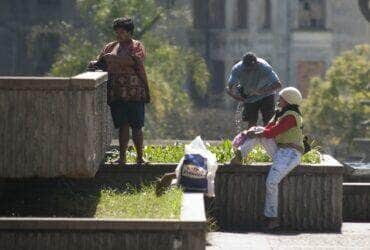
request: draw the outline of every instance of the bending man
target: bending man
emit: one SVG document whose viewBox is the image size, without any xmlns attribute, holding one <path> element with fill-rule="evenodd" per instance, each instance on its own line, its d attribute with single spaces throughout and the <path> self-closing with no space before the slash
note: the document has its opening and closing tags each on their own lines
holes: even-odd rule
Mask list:
<svg viewBox="0 0 370 250">
<path fill-rule="evenodd" d="M 235 99 L 244 103 L 243 116 L 243 121 L 248 122 L 248 128 L 258 125 L 257 124 L 259 110 L 262 114 L 263 124 L 266 125 L 271 119 L 275 111 L 275 103 L 274 96 L 277 89 L 281 88 L 281 84 L 277 75 L 269 64 L 263 58 L 258 58 L 252 53 L 249 52 L 243 56 L 243 59 L 234 65 L 231 72 L 228 82 L 227 93 Z M 235 95 L 233 89 L 239 85 L 240 95 Z"/>
</svg>

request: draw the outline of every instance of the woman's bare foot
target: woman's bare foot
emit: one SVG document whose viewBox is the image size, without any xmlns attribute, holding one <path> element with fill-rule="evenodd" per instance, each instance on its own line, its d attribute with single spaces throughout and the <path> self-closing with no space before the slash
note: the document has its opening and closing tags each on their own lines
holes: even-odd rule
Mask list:
<svg viewBox="0 0 370 250">
<path fill-rule="evenodd" d="M 149 161 L 142 157 L 141 158 L 137 158 L 136 163 L 138 165 L 145 165 L 149 164 Z"/>
<path fill-rule="evenodd" d="M 125 166 L 126 164 L 126 154 L 121 152 L 120 154 L 120 158 L 118 160 L 118 162 L 117 160 L 119 166 Z"/>
<path fill-rule="evenodd" d="M 112 162 L 113 165 L 124 166 L 126 165 L 126 161 L 124 158 L 123 160 L 120 158 L 118 158 L 113 161 Z"/>
</svg>

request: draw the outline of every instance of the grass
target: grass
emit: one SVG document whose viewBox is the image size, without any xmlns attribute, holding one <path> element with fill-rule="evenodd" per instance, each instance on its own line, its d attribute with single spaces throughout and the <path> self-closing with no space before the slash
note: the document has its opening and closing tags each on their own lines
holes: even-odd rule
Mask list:
<svg viewBox="0 0 370 250">
<path fill-rule="evenodd" d="M 180 217 L 182 194 L 181 188 L 173 188 L 160 197 L 156 197 L 153 185 L 149 185 L 143 186 L 139 189 L 133 187 L 119 188 L 104 187 L 100 188 L 93 187 L 83 188 L 79 187 L 78 180 L 71 183 L 67 180 L 60 179 L 50 180 L 47 187 L 36 187 L 32 184 L 20 183 L 17 187 L 10 190 L 3 191 L 1 198 L 0 209 L 0 216 L 9 217 L 70 217 L 101 218 L 151 218 L 176 219 Z"/>
<path fill-rule="evenodd" d="M 184 149 L 185 145 L 180 143 L 176 143 L 172 145 L 150 145 L 144 147 L 144 157 L 151 162 L 166 163 L 176 163 L 180 161 L 184 154 Z M 207 148 L 212 152 L 216 154 L 217 162 L 222 164 L 227 163 L 234 157 L 234 154 L 230 140 L 224 140 L 221 144 L 216 146 L 212 145 L 207 145 Z M 243 161 L 247 164 L 254 162 L 271 162 L 271 158 L 267 154 L 265 150 L 261 146 L 257 146 L 249 153 L 248 158 Z M 301 162 L 304 163 L 313 164 L 320 163 L 320 153 L 317 149 L 313 149 L 308 153 L 303 156 Z M 127 163 L 134 163 L 136 160 L 136 151 L 132 146 L 128 148 L 127 155 Z M 119 158 L 119 154 L 118 150 L 114 150 L 109 153 L 106 158 L 106 163 L 109 164 Z"/>
<path fill-rule="evenodd" d="M 173 188 L 160 197 L 156 197 L 155 193 L 155 189 L 153 185 L 148 186 L 143 186 L 140 191 L 134 188 L 130 188 L 128 191 L 122 192 L 116 190 L 108 189 L 102 190 L 100 200 L 94 217 L 103 218 L 143 218 L 178 219 L 180 218 L 182 195 L 183 194 L 181 188 Z"/>
</svg>

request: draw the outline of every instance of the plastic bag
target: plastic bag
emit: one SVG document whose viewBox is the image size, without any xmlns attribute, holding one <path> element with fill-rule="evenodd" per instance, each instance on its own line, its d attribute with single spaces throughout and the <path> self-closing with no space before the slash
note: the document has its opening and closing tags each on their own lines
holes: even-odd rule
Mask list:
<svg viewBox="0 0 370 250">
<path fill-rule="evenodd" d="M 232 143 L 233 148 L 237 149 L 237 148 L 243 144 L 244 144 L 244 143 L 247 138 L 246 134 L 245 132 L 241 132 L 237 134 L 233 140 Z"/>
<path fill-rule="evenodd" d="M 217 164 L 217 160 L 215 154 L 211 153 L 206 147 L 199 135 L 188 145 L 185 146 L 185 156 L 182 158 L 175 171 L 178 185 L 182 186 L 185 191 L 202 192 L 211 197 L 215 196 L 214 191 L 214 180 L 218 165 Z"/>
<path fill-rule="evenodd" d="M 232 146 L 236 149 L 240 146 L 244 144 L 244 143 L 248 138 L 246 133 L 252 131 L 258 133 L 262 133 L 264 129 L 264 127 L 258 126 L 253 126 L 255 127 L 251 127 L 249 130 L 240 132 L 240 133 L 236 135 L 232 142 Z"/>
</svg>

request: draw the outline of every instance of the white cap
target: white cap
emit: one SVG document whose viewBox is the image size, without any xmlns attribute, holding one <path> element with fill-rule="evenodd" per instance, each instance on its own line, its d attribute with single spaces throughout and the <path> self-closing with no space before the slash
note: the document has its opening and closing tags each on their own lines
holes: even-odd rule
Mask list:
<svg viewBox="0 0 370 250">
<path fill-rule="evenodd" d="M 290 104 L 295 105 L 300 105 L 302 101 L 302 96 L 300 92 L 297 88 L 291 87 L 287 87 L 283 89 L 279 92 L 279 94 L 284 100 Z"/>
</svg>

